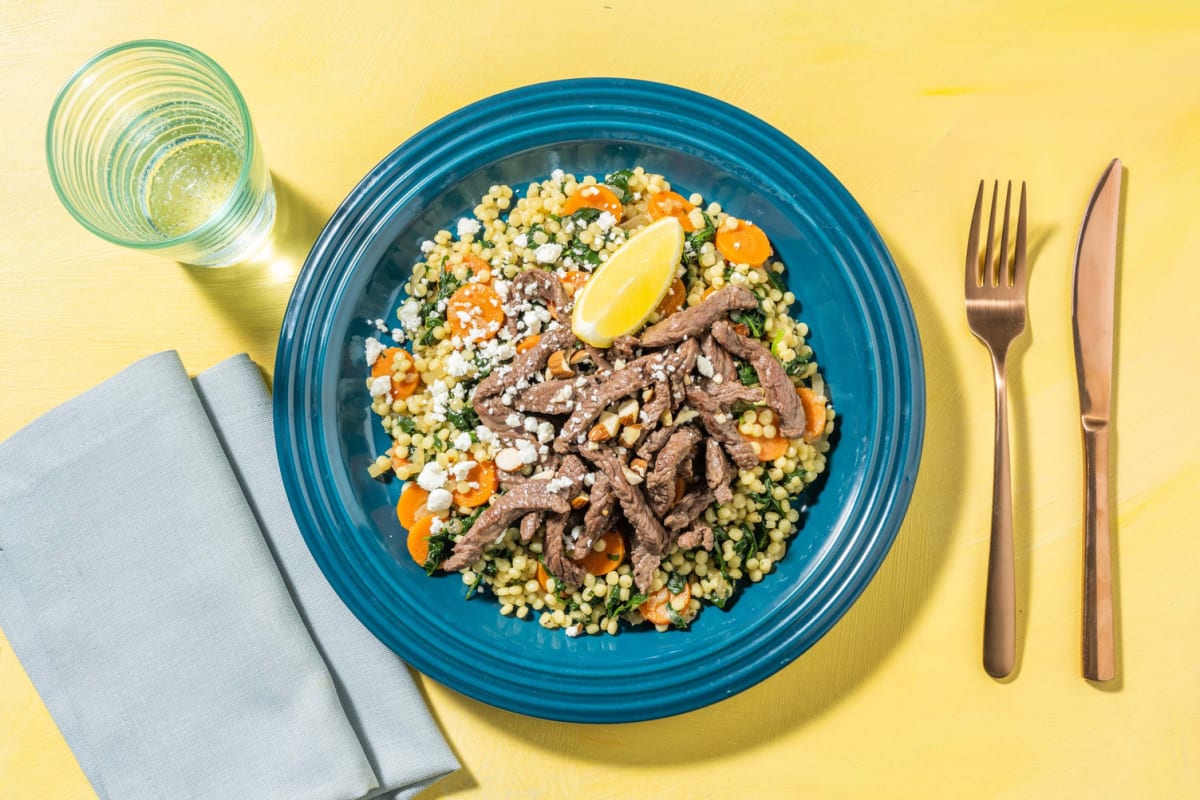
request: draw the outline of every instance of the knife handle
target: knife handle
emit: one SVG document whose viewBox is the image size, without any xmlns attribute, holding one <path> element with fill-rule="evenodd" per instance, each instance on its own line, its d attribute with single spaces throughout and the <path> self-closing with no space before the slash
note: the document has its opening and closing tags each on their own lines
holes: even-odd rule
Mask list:
<svg viewBox="0 0 1200 800">
<path fill-rule="evenodd" d="M 1109 428 L 1104 421 L 1091 422 L 1085 419 L 1083 427 L 1085 466 L 1084 556 L 1082 662 L 1084 678 L 1096 681 L 1111 681 L 1115 676 L 1114 618 L 1112 596 L 1112 566 L 1110 545 L 1111 523 L 1109 508 Z"/>
<path fill-rule="evenodd" d="M 1015 660 L 1015 577 L 1011 480 L 1007 403 L 1006 368 L 1004 355 L 993 356 L 996 390 L 995 413 L 995 440 L 993 486 L 993 502 L 986 587 L 983 660 L 985 671 L 994 678 L 1004 678 L 1012 672 Z"/>
</svg>

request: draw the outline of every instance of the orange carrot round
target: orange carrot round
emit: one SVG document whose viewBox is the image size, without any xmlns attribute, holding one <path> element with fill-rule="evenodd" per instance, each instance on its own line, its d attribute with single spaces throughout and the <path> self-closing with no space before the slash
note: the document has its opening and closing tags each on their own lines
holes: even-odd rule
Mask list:
<svg viewBox="0 0 1200 800">
<path fill-rule="evenodd" d="M 418 565 L 424 567 L 429 555 L 429 538 L 432 533 L 432 521 L 437 518 L 435 514 L 426 514 L 419 519 L 409 528 L 406 543 L 409 554 Z"/>
<path fill-rule="evenodd" d="M 644 618 L 654 624 L 670 624 L 672 620 L 668 610 L 668 604 L 678 614 L 682 615 L 691 599 L 690 584 L 685 583 L 682 591 L 677 594 L 673 594 L 665 587 L 653 593 L 639 606 L 639 610 Z"/>
<path fill-rule="evenodd" d="M 811 443 L 817 440 L 824 432 L 827 419 L 827 412 L 824 398 L 817 396 L 810 388 L 802 386 L 797 388 L 806 417 L 806 422 L 803 436 L 804 440 Z"/>
<path fill-rule="evenodd" d="M 782 436 L 768 437 L 747 435 L 743 437 L 749 442 L 758 445 L 758 457 L 760 461 L 765 462 L 773 461 L 786 453 L 790 440 Z"/>
<path fill-rule="evenodd" d="M 574 297 L 579 290 L 586 284 L 590 277 L 590 273 L 579 270 L 568 271 L 561 279 L 561 280 L 568 297 Z"/>
<path fill-rule="evenodd" d="M 410 529 L 420 517 L 429 514 L 427 504 L 429 493 L 415 482 L 408 482 L 402 491 L 397 504 L 397 516 L 403 528 Z"/>
<path fill-rule="evenodd" d="M 473 341 L 480 341 L 492 338 L 497 334 L 505 321 L 505 317 L 500 296 L 489 286 L 479 283 L 471 283 L 463 286 L 454 292 L 448 300 L 446 310 L 446 320 L 452 334 Z"/>
<path fill-rule="evenodd" d="M 543 591 L 548 591 L 548 582 L 551 576 L 545 568 L 543 564 L 539 561 L 537 564 L 536 580 Z"/>
<path fill-rule="evenodd" d="M 593 208 L 611 213 L 619 222 L 622 216 L 622 205 L 619 197 L 609 188 L 602 185 L 594 184 L 580 187 L 567 198 L 562 210 L 562 216 L 569 216 L 582 208 Z"/>
<path fill-rule="evenodd" d="M 384 350 L 377 358 L 372 367 L 371 374 L 374 379 L 387 375 L 391 376 L 392 383 L 390 394 L 391 400 L 404 399 L 412 395 L 420 384 L 420 377 L 416 369 L 411 355 L 404 348 L 392 347 Z M 398 374 L 393 370 L 396 357 L 407 363 L 407 369 L 402 375 Z"/>
<path fill-rule="evenodd" d="M 696 228 L 689 217 L 690 213 L 695 207 L 687 200 L 678 193 L 671 191 L 651 195 L 647 201 L 649 216 L 655 220 L 668 216 L 673 216 L 679 221 L 685 232 L 694 232 Z"/>
<path fill-rule="evenodd" d="M 686 290 L 681 279 L 676 278 L 671 285 L 667 293 L 662 300 L 656 310 L 660 317 L 666 317 L 675 313 L 681 309 L 686 298 Z"/>
<path fill-rule="evenodd" d="M 471 484 L 477 484 L 461 492 L 456 489 L 452 494 L 452 498 L 457 505 L 473 508 L 484 504 L 495 493 L 497 486 L 497 476 L 495 464 L 491 461 L 480 461 L 469 472 L 464 482 Z"/>
<path fill-rule="evenodd" d="M 514 346 L 517 353 L 524 352 L 536 346 L 540 339 L 540 334 L 532 334 L 523 338 Z"/>
<path fill-rule="evenodd" d="M 763 230 L 747 221 L 739 220 L 734 228 L 726 228 L 723 224 L 717 231 L 715 241 L 716 247 L 726 260 L 732 263 L 741 263 L 758 266 L 765 262 L 773 251 Z"/>
<path fill-rule="evenodd" d="M 613 530 L 603 534 L 598 541 L 604 542 L 604 549 L 599 551 L 594 548 L 582 558 L 574 561 L 588 573 L 595 576 L 604 575 L 616 569 L 625 560 L 625 545 L 624 538 L 620 532 Z"/>
</svg>

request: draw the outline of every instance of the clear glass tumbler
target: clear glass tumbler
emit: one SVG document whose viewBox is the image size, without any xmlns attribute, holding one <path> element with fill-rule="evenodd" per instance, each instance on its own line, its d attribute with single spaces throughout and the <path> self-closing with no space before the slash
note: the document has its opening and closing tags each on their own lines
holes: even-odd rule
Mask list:
<svg viewBox="0 0 1200 800">
<path fill-rule="evenodd" d="M 90 231 L 115 244 L 160 254 L 194 266 L 224 266 L 245 260 L 264 242 L 275 220 L 275 198 L 270 176 L 244 100 L 229 75 L 209 57 L 189 46 L 162 40 L 139 40 L 115 46 L 97 55 L 73 74 L 57 97 L 49 117 L 46 142 L 48 167 L 54 188 L 70 213 Z"/>
</svg>

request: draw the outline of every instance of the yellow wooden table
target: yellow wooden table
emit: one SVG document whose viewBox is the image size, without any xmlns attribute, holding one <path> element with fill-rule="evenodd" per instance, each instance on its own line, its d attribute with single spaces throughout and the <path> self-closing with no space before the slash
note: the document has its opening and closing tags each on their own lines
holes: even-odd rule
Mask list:
<svg viewBox="0 0 1200 800">
<path fill-rule="evenodd" d="M 1193 344 L 1200 297 L 1200 89 L 1200 5 L 1193 0 L 1126 2 L 720 2 L 335 2 L 155 4 L 117 0 L 72 5 L 8 0 L 0 18 L 0 438 L 150 352 L 175 347 L 193 372 L 243 350 L 270 369 L 278 327 L 295 272 L 323 222 L 360 176 L 407 136 L 463 104 L 524 83 L 574 76 L 615 75 L 660 80 L 705 92 L 759 115 L 803 144 L 844 182 L 875 222 L 896 259 L 915 308 L 927 365 L 928 415 L 925 452 L 910 512 L 886 564 L 849 614 L 808 654 L 763 683 L 713 707 L 657 722 L 605 727 L 539 722 L 492 709 L 424 680 L 429 700 L 464 769 L 422 795 L 426 798 L 731 798 L 1198 797 L 1200 788 L 1200 591 L 1196 589 L 1200 381 Z M 144 36 L 182 40 L 210 54 L 236 78 L 249 103 L 282 199 L 277 251 L 272 261 L 220 271 L 189 268 L 109 246 L 74 224 L 52 193 L 42 156 L 45 119 L 56 90 L 75 67 L 109 44 Z M 1116 469 L 1120 681 L 1094 686 L 1080 677 L 1081 457 L 1069 312 L 1072 256 L 1082 211 L 1099 173 L 1113 155 L 1126 163 L 1127 202 L 1118 293 Z M 983 593 L 990 507 L 992 392 L 989 362 L 964 320 L 961 266 L 971 202 L 980 177 L 1028 180 L 1033 242 L 1029 332 L 1010 362 L 1019 616 L 1018 674 L 1006 683 L 987 678 L 980 665 Z M 94 796 L 7 642 L 0 635 L 0 798 L 62 800 Z"/>
</svg>

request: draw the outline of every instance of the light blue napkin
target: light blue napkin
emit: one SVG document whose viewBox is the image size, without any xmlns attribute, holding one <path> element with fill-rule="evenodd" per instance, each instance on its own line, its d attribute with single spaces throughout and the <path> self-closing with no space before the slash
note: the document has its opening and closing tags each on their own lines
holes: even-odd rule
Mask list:
<svg viewBox="0 0 1200 800">
<path fill-rule="evenodd" d="M 111 800 L 253 799 L 332 800 L 411 797 L 458 766 L 404 664 L 350 615 L 314 564 L 290 513 L 276 464 L 269 394 L 254 363 L 239 355 L 190 380 L 176 353 L 167 351 L 144 359 L 97 387 L 42 416 L 0 445 L 0 624 L 100 798 Z"/>
</svg>

